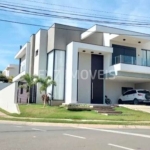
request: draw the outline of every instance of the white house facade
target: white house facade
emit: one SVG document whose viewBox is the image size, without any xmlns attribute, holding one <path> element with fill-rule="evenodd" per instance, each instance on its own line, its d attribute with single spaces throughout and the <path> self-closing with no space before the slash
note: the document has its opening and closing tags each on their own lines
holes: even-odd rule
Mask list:
<svg viewBox="0 0 150 150">
<path fill-rule="evenodd" d="M 150 90 L 150 35 L 114 28 L 98 25 L 96 25 L 89 29 L 86 29 L 59 24 L 55 24 L 47 30 L 40 29 L 37 33 L 32 35 L 29 42 L 22 47 L 14 58 L 19 60 L 19 74 L 14 78 L 13 82 L 20 81 L 21 76 L 27 73 L 33 75 L 37 75 L 41 77 L 51 76 L 56 82 L 58 86 L 52 86 L 47 89 L 47 93 L 52 93 L 53 103 L 54 105 L 58 105 L 64 103 L 68 104 L 73 103 L 102 104 L 106 103 L 104 99 L 106 94 L 112 101 L 114 104 L 118 103 L 118 100 L 122 93 L 129 89 L 136 88 L 140 88 Z M 33 98 L 32 102 L 41 103 L 41 95 L 39 91 L 40 85 L 33 88 L 31 97 Z"/>
<path fill-rule="evenodd" d="M 10 64 L 4 69 L 6 70 L 3 70 L 2 74 L 3 74 L 7 77 L 16 77 L 14 76 L 18 75 L 19 71 L 19 66 L 15 64 Z"/>
</svg>

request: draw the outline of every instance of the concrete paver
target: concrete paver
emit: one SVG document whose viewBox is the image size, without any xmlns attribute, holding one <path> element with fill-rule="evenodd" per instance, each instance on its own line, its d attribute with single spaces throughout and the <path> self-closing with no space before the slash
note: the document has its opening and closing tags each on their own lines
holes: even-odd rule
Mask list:
<svg viewBox="0 0 150 150">
<path fill-rule="evenodd" d="M 119 106 L 127 108 L 134 110 L 142 111 L 145 112 L 150 113 L 150 106 L 140 105 L 119 105 Z"/>
</svg>

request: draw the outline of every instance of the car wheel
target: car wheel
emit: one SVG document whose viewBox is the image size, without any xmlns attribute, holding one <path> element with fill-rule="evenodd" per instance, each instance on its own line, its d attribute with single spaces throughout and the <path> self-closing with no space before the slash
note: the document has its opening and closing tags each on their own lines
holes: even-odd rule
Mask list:
<svg viewBox="0 0 150 150">
<path fill-rule="evenodd" d="M 122 100 L 120 98 L 118 101 L 118 104 L 123 104 Z"/>
<path fill-rule="evenodd" d="M 134 99 L 133 103 L 135 104 L 133 105 L 138 105 L 139 103 L 138 99 Z"/>
</svg>

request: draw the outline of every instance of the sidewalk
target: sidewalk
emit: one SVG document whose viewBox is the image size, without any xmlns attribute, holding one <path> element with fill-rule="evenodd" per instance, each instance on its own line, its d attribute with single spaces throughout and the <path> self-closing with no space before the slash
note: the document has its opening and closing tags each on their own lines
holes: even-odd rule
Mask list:
<svg viewBox="0 0 150 150">
<path fill-rule="evenodd" d="M 74 124 L 68 123 L 70 124 L 64 123 L 49 123 L 33 122 L 17 121 L 18 122 L 14 121 L 4 121 L 0 120 L 0 124 L 5 124 L 18 125 L 33 126 L 52 126 L 65 127 L 69 127 L 78 128 L 83 127 L 96 128 L 111 129 L 150 129 L 150 126 L 134 125 L 108 125 L 92 124 Z"/>
<path fill-rule="evenodd" d="M 0 117 L 9 118 L 11 118 L 11 116 L 9 116 L 1 112 L 0 113 Z"/>
<path fill-rule="evenodd" d="M 144 112 L 150 113 L 150 106 L 140 105 L 120 105 L 118 106 L 124 107 L 129 109 L 136 110 Z"/>
<path fill-rule="evenodd" d="M 83 119 L 79 120 L 80 119 L 65 119 L 51 118 L 38 118 L 24 117 L 16 117 L 7 115 L 1 112 L 0 113 L 0 117 L 8 119 L 12 120 L 10 119 L 25 120 L 34 120 L 32 121 L 37 120 L 39 120 L 40 123 L 40 120 L 55 121 L 60 121 L 60 122 L 62 121 L 70 123 L 72 122 L 76 122 L 87 123 L 85 122 L 89 123 L 88 122 L 96 123 L 100 122 L 99 123 L 103 122 L 107 122 L 110 123 L 108 122 L 120 123 L 124 123 L 122 122 L 127 123 L 129 122 L 134 123 L 149 123 L 150 125 L 150 121 L 135 121 L 129 120 L 131 121 L 125 121 L 111 120 L 89 120 L 85 119 L 87 120 Z"/>
</svg>

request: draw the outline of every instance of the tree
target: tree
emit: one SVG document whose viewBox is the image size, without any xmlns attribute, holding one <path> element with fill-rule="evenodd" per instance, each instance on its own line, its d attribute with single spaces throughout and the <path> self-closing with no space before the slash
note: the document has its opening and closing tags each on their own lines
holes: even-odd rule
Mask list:
<svg viewBox="0 0 150 150">
<path fill-rule="evenodd" d="M 50 76 L 49 76 L 45 78 L 39 78 L 38 77 L 37 82 L 41 84 L 40 91 L 40 92 L 44 92 L 44 95 L 42 95 L 43 99 L 43 107 L 45 107 L 47 99 L 47 88 L 51 85 L 55 85 L 56 87 L 56 82 L 52 80 Z"/>
<path fill-rule="evenodd" d="M 8 80 L 6 76 L 2 74 L 0 74 L 0 82 L 3 82 L 8 83 Z"/>
<path fill-rule="evenodd" d="M 25 88 L 28 92 L 27 102 L 29 105 L 30 99 L 30 93 L 31 89 L 33 86 L 34 85 L 38 82 L 37 81 L 36 79 L 39 77 L 35 76 L 34 76 L 27 74 L 24 75 L 20 78 L 23 79 L 25 82 L 25 84 L 20 86 L 21 88 Z"/>
<path fill-rule="evenodd" d="M 13 81 L 13 76 L 9 76 L 11 77 L 7 77 L 9 83 L 12 83 Z"/>
</svg>

